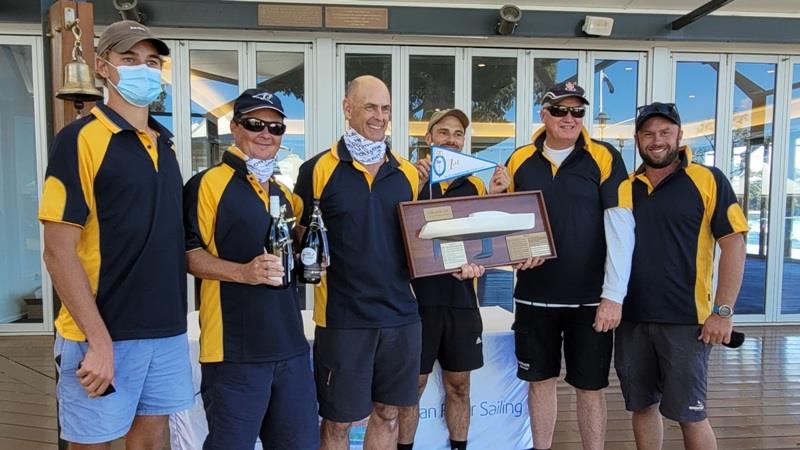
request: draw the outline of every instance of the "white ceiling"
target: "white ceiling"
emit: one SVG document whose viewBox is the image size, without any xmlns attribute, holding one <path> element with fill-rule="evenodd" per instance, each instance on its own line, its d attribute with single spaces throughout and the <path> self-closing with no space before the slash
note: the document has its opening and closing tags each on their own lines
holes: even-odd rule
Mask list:
<svg viewBox="0 0 800 450">
<path fill-rule="evenodd" d="M 498 2 L 483 0 L 439 0 L 433 5 L 440 7 L 498 9 L 505 4 L 515 4 L 523 10 L 593 11 L 610 13 L 611 12 L 671 14 L 684 14 L 704 4 L 709 0 L 545 0 L 509 0 Z M 712 14 L 718 15 L 800 17 L 800 0 L 736 0 Z M 428 7 L 432 6 L 431 1 L 415 0 L 320 0 L 312 2 L 318 4 L 364 6 L 407 6 Z M 270 0 L 270 3 L 297 3 L 291 0 Z M 263 2 L 263 0 L 232 0 L 248 2 Z"/>
</svg>

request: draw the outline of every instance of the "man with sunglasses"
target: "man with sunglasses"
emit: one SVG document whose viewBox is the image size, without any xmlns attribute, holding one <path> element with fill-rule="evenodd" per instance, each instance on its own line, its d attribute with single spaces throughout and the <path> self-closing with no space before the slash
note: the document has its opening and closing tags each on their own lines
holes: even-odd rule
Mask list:
<svg viewBox="0 0 800 450">
<path fill-rule="evenodd" d="M 618 151 L 609 144 L 591 139 L 582 124 L 588 102 L 581 87 L 567 80 L 552 87 L 544 94 L 540 115 L 544 126 L 534 134 L 532 143 L 516 149 L 507 162 L 507 168 L 498 167 L 491 181 L 490 192 L 542 190 L 558 257 L 536 268 L 527 263 L 518 268 L 515 292 L 515 343 L 519 378 L 529 382 L 528 402 L 535 449 L 547 449 L 551 446 L 557 414 L 556 382 L 561 370 L 562 340 L 566 365 L 565 381 L 576 389 L 578 422 L 584 450 L 603 449 L 605 439 L 606 413 L 604 390 L 608 385 L 613 339 L 612 331 L 619 323 L 629 275 L 634 229 L 632 213 L 620 204 L 618 188 L 626 177 L 624 164 Z"/>
<path fill-rule="evenodd" d="M 201 334 L 200 338 L 201 388 L 209 429 L 203 449 L 252 449 L 258 436 L 265 448 L 317 449 L 319 445 L 317 408 L 308 344 L 305 338 L 294 284 L 276 289 L 285 270 L 279 258 L 265 252 L 265 242 L 273 220 L 268 211 L 271 202 L 278 201 L 288 217 L 303 215 L 303 204 L 288 188 L 275 180 L 273 172 L 284 132 L 286 116 L 279 97 L 262 89 L 248 89 L 234 101 L 231 126 L 234 143 L 223 155 L 220 163 L 192 177 L 184 189 L 187 260 L 189 272 L 196 276 L 199 284 Z"/>
<path fill-rule="evenodd" d="M 633 412 L 632 423 L 638 450 L 661 449 L 663 437 L 662 415 L 679 423 L 687 450 L 713 450 L 717 448 L 716 438 L 705 413 L 708 357 L 712 346 L 731 341 L 733 308 L 741 285 L 746 252 L 743 234 L 749 230 L 746 220 L 728 179 L 720 170 L 693 162 L 690 147 L 681 145 L 681 120 L 674 103 L 654 103 L 639 108 L 635 124 L 637 145 L 644 164 L 623 184 L 621 191 L 632 206 L 636 224 L 636 239 L 630 283 L 623 310 L 623 320 L 616 333 L 615 363 L 627 409 Z M 718 283 L 713 298 L 712 294 L 715 242 L 720 248 Z"/>
</svg>

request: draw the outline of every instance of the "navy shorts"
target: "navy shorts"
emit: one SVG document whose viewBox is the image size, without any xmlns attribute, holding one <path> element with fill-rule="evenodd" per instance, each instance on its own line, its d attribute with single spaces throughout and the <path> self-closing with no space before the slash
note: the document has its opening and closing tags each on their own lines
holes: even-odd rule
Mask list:
<svg viewBox="0 0 800 450">
<path fill-rule="evenodd" d="M 309 352 L 300 355 L 283 361 L 259 363 L 203 363 L 201 390 L 209 429 L 209 433 L 203 446 L 203 450 L 252 450 L 258 436 L 265 450 L 317 450 L 319 446 L 319 425 L 314 385 Z"/>
<path fill-rule="evenodd" d="M 421 329 L 420 322 L 397 327 L 373 329 L 334 329 L 319 327 L 315 330 L 314 353 L 314 366 L 320 415 L 327 420 L 343 423 L 355 422 L 368 416 L 372 412 L 374 402 L 395 406 L 414 406 L 417 402 L 417 389 L 420 364 Z"/>
<path fill-rule="evenodd" d="M 597 306 L 565 307 L 543 307 L 526 305 L 517 303 L 513 328 L 515 332 L 515 351 L 518 361 L 517 378 L 531 382 L 542 381 L 559 376 L 561 368 L 563 339 L 563 355 L 566 366 L 565 381 L 576 388 L 586 390 L 599 390 L 608 386 L 611 359 L 613 347 L 613 332 L 598 333 L 593 328 Z"/>
<path fill-rule="evenodd" d="M 708 360 L 712 346 L 697 339 L 702 329 L 701 325 L 682 325 L 629 322 L 624 320 L 616 330 L 615 365 L 627 410 L 639 411 L 658 403 L 661 414 L 669 419 L 679 422 L 697 422 L 705 419 Z"/>
</svg>

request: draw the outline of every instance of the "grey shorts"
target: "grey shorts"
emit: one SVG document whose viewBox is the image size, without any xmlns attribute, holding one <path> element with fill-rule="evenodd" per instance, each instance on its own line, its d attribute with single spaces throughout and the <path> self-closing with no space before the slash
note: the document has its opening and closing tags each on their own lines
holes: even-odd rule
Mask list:
<svg viewBox="0 0 800 450">
<path fill-rule="evenodd" d="M 389 328 L 369 329 L 334 329 L 319 327 L 315 330 L 314 353 L 314 367 L 320 416 L 331 421 L 345 423 L 361 420 L 371 413 L 374 402 L 395 406 L 411 406 L 417 403 L 417 391 L 420 363 L 421 339 L 421 324 L 417 322 L 412 324 Z"/>
<path fill-rule="evenodd" d="M 615 367 L 628 411 L 639 411 L 657 403 L 662 416 L 678 422 L 697 422 L 705 419 L 708 359 L 712 346 L 698 340 L 702 326 L 628 322 L 624 320 L 616 330 L 615 339 Z"/>
</svg>

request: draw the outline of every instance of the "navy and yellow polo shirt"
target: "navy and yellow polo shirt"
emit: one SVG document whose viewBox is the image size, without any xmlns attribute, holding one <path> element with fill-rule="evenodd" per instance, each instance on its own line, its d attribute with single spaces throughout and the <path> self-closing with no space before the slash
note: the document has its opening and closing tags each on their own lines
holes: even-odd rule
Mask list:
<svg viewBox="0 0 800 450">
<path fill-rule="evenodd" d="M 373 177 L 361 163 L 355 161 L 341 139 L 337 144 L 301 165 L 295 191 L 306 205 L 311 205 L 314 199 L 319 199 L 321 212 L 328 231 L 330 250 L 330 265 L 324 278 L 315 290 L 314 320 L 318 326 L 333 328 L 379 328 L 405 325 L 419 321 L 418 308 L 410 288 L 410 279 L 397 209 L 399 202 L 416 200 L 419 180 L 417 169 L 410 163 L 387 150 L 387 160 Z M 311 208 L 307 206 L 300 222 L 305 226 L 310 223 Z"/>
<path fill-rule="evenodd" d="M 459 280 L 449 274 L 413 279 L 412 284 L 419 305 L 430 306 L 444 306 L 458 308 L 478 308 L 478 303 L 475 288 L 475 280 Z M 424 200 L 430 198 L 435 199 L 486 195 L 486 189 L 481 179 L 474 176 L 456 178 L 451 182 L 442 182 L 433 184 L 431 190 L 431 184 L 425 184 L 418 197 Z"/>
<path fill-rule="evenodd" d="M 150 117 L 149 126 L 158 135 L 154 143 L 146 133 L 138 131 L 108 106 L 98 104 L 88 115 L 67 125 L 55 137 L 47 170 L 39 213 L 39 220 L 71 224 L 82 228 L 77 252 L 102 318 L 113 340 L 141 339 L 173 336 L 186 332 L 186 274 L 183 237 L 182 206 L 182 179 L 169 131 Z M 58 332 L 67 339 L 81 341 L 86 338 L 63 304 L 55 323 Z"/>
<path fill-rule="evenodd" d="M 187 252 L 203 248 L 213 256 L 229 261 L 245 264 L 264 252 L 265 244 L 272 221 L 269 211 L 269 196 L 278 196 L 281 204 L 287 206 L 287 218 L 302 215 L 302 203 L 288 188 L 271 178 L 267 192 L 247 170 L 244 153 L 236 147 L 230 147 L 224 154 L 220 163 L 192 177 L 184 188 L 184 214 Z M 200 308 L 200 362 L 207 363 L 224 361 L 241 363 L 279 361 L 304 353 L 309 349 L 303 333 L 302 321 L 293 283 L 289 288 L 279 289 L 265 285 L 255 285 L 196 278 Z"/>
<path fill-rule="evenodd" d="M 620 206 L 619 186 L 627 177 L 623 161 L 618 151 L 609 144 L 591 139 L 584 128 L 570 155 L 557 167 L 544 154 L 545 129 L 541 128 L 533 137 L 532 143 L 516 149 L 507 162 L 511 182 L 509 192 L 542 190 L 558 257 L 535 269 L 517 272 L 517 282 L 514 297 L 519 300 L 558 304 L 589 304 L 599 302 L 602 290 L 606 255 L 604 227 L 604 210 Z"/>
<path fill-rule="evenodd" d="M 683 147 L 680 153 L 680 167 L 665 178 L 654 188 L 641 168 L 624 183 L 623 192 L 632 199 L 636 240 L 627 297 L 624 303 L 623 318 L 630 321 L 681 324 L 703 324 L 713 308 L 712 279 L 715 241 L 729 235 L 748 232 L 747 222 L 729 181 L 719 169 L 692 162 L 691 149 Z"/>
</svg>

